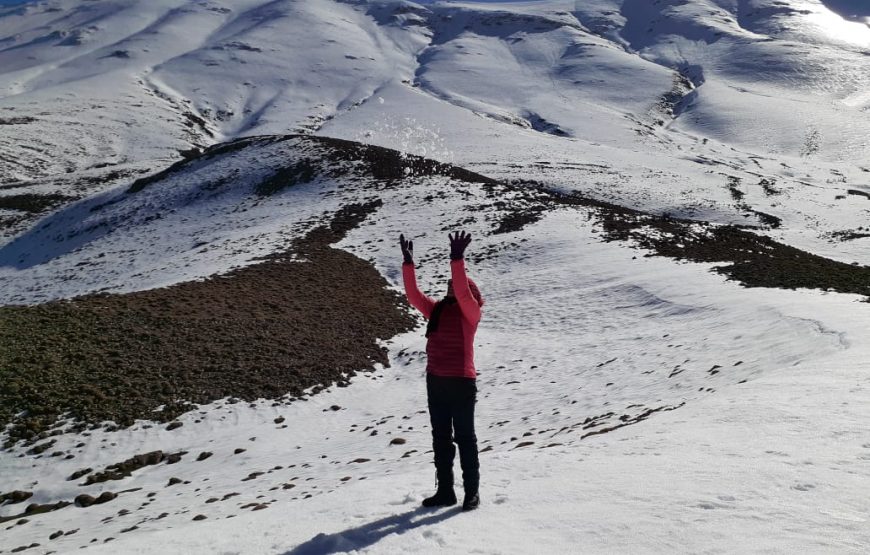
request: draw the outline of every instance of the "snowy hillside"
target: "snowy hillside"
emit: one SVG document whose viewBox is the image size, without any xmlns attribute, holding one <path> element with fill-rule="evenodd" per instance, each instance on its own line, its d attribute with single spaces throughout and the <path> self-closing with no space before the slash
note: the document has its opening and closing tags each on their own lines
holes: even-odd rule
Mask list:
<svg viewBox="0 0 870 555">
<path fill-rule="evenodd" d="M 189 2 L 185 0 L 84 2 L 52 0 L 4 9 L 0 22 L 0 108 L 4 197 L 26 192 L 82 196 L 121 184 L 142 173 L 161 169 L 184 151 L 240 136 L 294 132 L 315 133 L 390 147 L 463 166 L 496 178 L 529 178 L 636 207 L 709 220 L 760 225 L 755 210 L 783 220 L 776 237 L 846 262 L 867 259 L 862 243 L 831 240 L 831 232 L 854 232 L 864 224 L 864 199 L 848 192 L 868 193 L 866 118 L 868 77 L 863 62 L 870 47 L 870 28 L 842 18 L 819 1 L 687 2 L 551 1 L 472 4 L 306 1 Z M 22 229 L 14 212 L 3 217 L 14 232 Z"/>
<path fill-rule="evenodd" d="M 45 0 L 0 8 L 0 306 L 0 415 L 6 428 L 0 459 L 0 552 L 194 553 L 865 552 L 868 547 L 868 354 L 870 274 L 870 119 L 870 10 L 858 0 L 555 0 L 500 2 L 409 2 L 401 0 Z M 399 233 L 414 238 L 422 289 L 438 297 L 447 276 L 447 232 L 462 229 L 473 234 L 467 262 L 487 301 L 476 345 L 480 395 L 477 420 L 482 466 L 482 509 L 470 514 L 418 508 L 435 481 L 425 394 L 422 320 L 401 300 Z"/>
</svg>

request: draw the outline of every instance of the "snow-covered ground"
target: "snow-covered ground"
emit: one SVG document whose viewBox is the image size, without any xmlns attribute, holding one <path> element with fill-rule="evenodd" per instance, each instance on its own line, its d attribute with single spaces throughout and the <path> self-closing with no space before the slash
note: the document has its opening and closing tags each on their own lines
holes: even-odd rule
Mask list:
<svg viewBox="0 0 870 555">
<path fill-rule="evenodd" d="M 0 301 L 30 303 L 100 291 L 136 291 L 220 273 L 275 249 L 345 203 L 378 197 L 384 205 L 338 246 L 372 262 L 398 289 L 400 285 L 398 233 L 415 238 L 422 288 L 437 296 L 446 273 L 447 228 L 473 232 L 471 271 L 487 300 L 477 342 L 480 396 L 477 421 L 482 453 L 482 509 L 471 514 L 417 508 L 434 484 L 425 401 L 422 330 L 388 340 L 391 366 L 291 404 L 215 402 L 181 418 L 185 426 L 169 432 L 160 426 L 59 437 L 53 448 L 76 458 L 20 456 L 21 450 L 0 452 L 0 491 L 29 490 L 39 504 L 71 499 L 80 493 L 129 490 L 110 503 L 31 516 L 26 524 L 4 523 L 0 552 L 39 543 L 27 552 L 70 552 L 86 545 L 96 552 L 256 553 L 801 552 L 866 552 L 870 453 L 866 333 L 870 313 L 858 297 L 823 292 L 746 289 L 698 264 L 681 264 L 603 239 L 586 209 L 558 208 L 517 233 L 490 234 L 501 212 L 480 186 L 439 177 L 411 177 L 395 187 L 382 187 L 360 176 L 322 177 L 262 200 L 249 189 L 281 161 L 309 155 L 294 142 L 271 142 L 202 163 L 135 193 L 125 192 L 136 175 L 163 169 L 189 149 L 247 136 L 304 132 L 385 146 L 451 163 L 500 180 L 530 180 L 639 209 L 715 222 L 766 226 L 761 213 L 781 219 L 781 227 L 757 229 L 783 242 L 841 261 L 870 264 L 868 239 L 839 240 L 836 231 L 866 231 L 870 174 L 867 8 L 848 0 L 554 0 L 498 3 L 301 0 L 106 0 L 99 2 L 48 0 L 0 10 L 0 195 L 60 192 L 86 198 L 27 230 L 11 229 L 0 246 Z M 149 466 L 122 480 L 84 487 L 66 478 L 84 467 L 98 469 L 152 449 L 188 452 L 178 464 Z M 4 505 L 0 516 L 16 515 L 23 505 Z"/>
<path fill-rule="evenodd" d="M 486 319 L 479 336 L 480 397 L 478 423 L 483 465 L 483 508 L 474 514 L 418 510 L 419 498 L 433 487 L 423 380 L 423 339 L 419 330 L 390 341 L 392 367 L 289 406 L 213 404 L 182 418 L 184 427 L 171 432 L 156 428 L 94 434 L 77 450 L 78 437 L 62 437 L 52 449 L 77 453 L 73 461 L 6 457 L 4 467 L 20 486 L 32 486 L 40 502 L 142 487 L 105 505 L 52 513 L 6 533 L 10 547 L 37 542 L 62 552 L 113 536 L 111 552 L 149 552 L 158 544 L 173 552 L 316 553 L 362 550 L 373 553 L 459 551 L 510 553 L 544 550 L 733 552 L 762 550 L 863 551 L 870 540 L 865 532 L 868 441 L 862 428 L 869 411 L 863 335 L 870 318 L 854 297 L 821 293 L 744 289 L 695 265 L 677 265 L 665 259 L 639 257 L 634 249 L 599 241 L 583 214 L 567 211 L 552 214 L 532 228 L 508 237 L 518 245 L 471 269 L 487 297 Z M 420 272 L 427 291 L 438 290 L 431 276 L 444 265 L 445 242 L 433 212 L 462 208 L 452 202 L 413 213 L 398 209 L 404 194 L 390 200 L 371 225 L 353 232 L 341 247 L 374 259 L 380 271 L 396 280 L 398 267 L 394 242 L 363 244 L 372 237 L 393 238 L 399 230 L 413 230 L 425 262 Z M 149 467 L 122 481 L 83 488 L 65 478 L 83 466 L 101 467 L 154 449 L 190 451 L 180 464 Z M 657 408 L 675 408 L 613 431 L 582 437 Z M 476 250 L 499 244 L 472 224 Z M 46 543 L 49 533 L 79 529 L 78 533 Z M 266 510 L 249 513 L 239 507 L 271 502 Z M 194 460 L 202 450 L 215 454 L 201 463 Z M 166 488 L 171 476 L 188 482 Z M 285 417 L 288 427 L 272 424 L 276 417 Z M 253 471 L 267 474 L 245 482 Z"/>
</svg>

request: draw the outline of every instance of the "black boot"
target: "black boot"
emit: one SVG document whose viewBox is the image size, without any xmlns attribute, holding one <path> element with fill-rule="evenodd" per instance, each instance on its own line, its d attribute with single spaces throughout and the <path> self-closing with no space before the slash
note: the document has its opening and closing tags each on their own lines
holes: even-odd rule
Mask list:
<svg viewBox="0 0 870 555">
<path fill-rule="evenodd" d="M 457 499 L 452 487 L 448 488 L 440 486 L 434 495 L 423 500 L 422 505 L 425 507 L 450 506 L 457 503 Z"/>
<path fill-rule="evenodd" d="M 466 492 L 464 501 L 462 507 L 462 511 L 470 511 L 478 508 L 480 503 L 479 495 L 476 491 L 474 492 Z"/>
<path fill-rule="evenodd" d="M 449 506 L 457 503 L 457 499 L 453 489 L 452 473 L 449 475 L 440 475 L 438 480 L 436 493 L 432 496 L 424 499 L 422 503 L 423 507 L 428 507 Z"/>
</svg>

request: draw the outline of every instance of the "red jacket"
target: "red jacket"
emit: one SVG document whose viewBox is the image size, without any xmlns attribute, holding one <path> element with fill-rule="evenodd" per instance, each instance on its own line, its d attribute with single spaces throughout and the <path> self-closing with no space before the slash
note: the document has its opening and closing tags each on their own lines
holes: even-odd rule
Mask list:
<svg viewBox="0 0 870 555">
<path fill-rule="evenodd" d="M 481 315 L 482 300 L 476 286 L 465 274 L 464 259 L 450 261 L 453 290 L 458 303 L 446 305 L 441 313 L 437 329 L 428 339 L 426 348 L 427 356 L 427 372 L 437 376 L 450 377 L 476 378 L 474 360 L 473 341 Z M 404 263 L 403 268 L 403 279 L 406 293 L 409 303 L 419 310 L 428 321 L 437 302 L 421 292 L 416 283 L 415 267 L 413 263 Z"/>
</svg>

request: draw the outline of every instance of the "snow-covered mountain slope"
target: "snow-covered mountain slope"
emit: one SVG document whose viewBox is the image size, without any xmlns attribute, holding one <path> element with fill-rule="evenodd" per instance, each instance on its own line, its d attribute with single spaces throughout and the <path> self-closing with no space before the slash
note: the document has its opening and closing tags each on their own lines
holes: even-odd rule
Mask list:
<svg viewBox="0 0 870 555">
<path fill-rule="evenodd" d="M 477 342 L 484 506 L 475 514 L 415 509 L 432 483 L 421 329 L 383 340 L 390 366 L 301 398 L 240 403 L 220 398 L 182 416 L 180 429 L 140 421 L 132 428 L 50 436 L 0 452 L 0 493 L 30 492 L 27 502 L 0 498 L 1 553 L 31 545 L 29 552 L 109 551 L 197 553 L 478 552 L 866 552 L 867 404 L 868 314 L 860 297 L 823 290 L 862 291 L 863 267 L 847 275 L 851 288 L 835 287 L 824 263 L 811 269 L 814 290 L 748 289 L 712 271 L 715 265 L 740 262 L 740 255 L 682 264 L 636 247 L 641 236 L 670 241 L 678 258 L 692 238 L 642 220 L 619 242 L 594 198 L 655 214 L 735 225 L 842 262 L 870 265 L 867 57 L 870 13 L 858 0 L 555 0 L 504 2 L 410 2 L 399 0 L 40 0 L 0 11 L 0 302 L 28 305 L 93 293 L 129 293 L 218 276 L 290 246 L 347 206 L 378 201 L 377 207 L 336 245 L 370 264 L 399 289 L 398 233 L 414 237 L 422 289 L 437 297 L 447 275 L 445 234 L 460 227 L 474 233 L 468 266 L 488 299 Z M 132 458 L 144 465 L 112 480 L 87 484 L 88 477 Z M 787 254 L 759 241 L 745 257 Z M 108 491 L 103 503 L 51 507 Z M 703 237 L 711 225 L 680 223 Z"/>
<path fill-rule="evenodd" d="M 863 70 L 870 32 L 862 23 L 845 19 L 818 0 L 730 2 L 547 1 L 495 3 L 340 2 L 328 0 L 218 2 L 113 0 L 101 3 L 49 0 L 0 11 L 0 97 L 2 194 L 92 194 L 168 164 L 182 151 L 242 136 L 306 131 L 386 146 L 457 164 L 497 178 L 529 178 L 640 208 L 729 223 L 762 224 L 753 209 L 782 219 L 776 238 L 849 262 L 869 259 L 862 242 L 831 240 L 830 233 L 856 231 L 865 224 L 864 200 L 847 191 L 867 192 L 867 73 Z M 8 214 L 11 233 L 23 230 Z"/>
<path fill-rule="evenodd" d="M 824 439 L 838 444 L 836 455 L 816 442 L 821 429 L 836 434 L 867 415 L 856 364 L 866 355 L 861 337 L 868 318 L 854 296 L 744 288 L 697 265 L 644 256 L 626 244 L 605 241 L 593 207 L 553 205 L 538 221 L 507 233 L 493 233 L 523 200 L 522 192 L 449 167 L 316 138 L 268 136 L 214 149 L 159 176 L 71 207 L 2 252 L 36 252 L 27 245 L 40 244 L 50 261 L 25 256 L 21 264 L 68 277 L 61 285 L 33 273 L 23 280 L 50 297 L 91 289 L 96 275 L 117 290 L 157 285 L 169 275 L 187 278 L 233 263 L 275 247 L 315 225 L 321 212 L 376 197 L 382 205 L 337 246 L 368 260 L 397 287 L 400 278 L 395 239 L 401 231 L 414 238 L 422 288 L 436 296 L 446 276 L 446 230 L 460 225 L 475 235 L 469 266 L 486 294 L 486 316 L 477 341 L 480 391 L 478 422 L 484 469 L 484 509 L 470 516 L 416 511 L 419 494 L 431 487 L 431 457 L 423 385 L 425 339 L 419 329 L 388 340 L 391 366 L 293 402 L 265 400 L 248 405 L 219 400 L 181 416 L 182 427 L 169 429 L 142 421 L 127 430 L 95 430 L 46 438 L 28 455 L 29 445 L 0 453 L 5 475 L 14 477 L 13 488 L 34 493 L 26 502 L 47 505 L 110 492 L 118 497 L 92 506 L 66 506 L 42 515 L 20 513 L 21 504 L 7 505 L 3 550 L 39 543 L 38 549 L 67 551 L 111 540 L 114 552 L 145 552 L 159 544 L 174 552 L 331 553 L 369 549 L 373 552 L 461 550 L 470 545 L 513 554 L 541 541 L 556 551 L 578 545 L 594 551 L 633 546 L 655 552 L 681 545 L 719 549 L 766 544 L 779 547 L 810 541 L 829 548 L 860 542 L 861 507 L 850 472 L 863 477 L 861 438 Z M 159 449 L 166 455 L 185 452 L 177 463 L 165 458 L 104 482 L 87 479 L 113 465 Z M 852 387 L 849 407 L 821 418 L 819 383 L 832 388 Z M 736 530 L 745 517 L 758 523 L 740 535 L 707 536 L 706 512 L 717 508 L 728 514 L 717 523 Z M 762 440 L 747 451 L 743 436 L 751 430 L 804 435 Z M 822 515 L 797 496 L 825 490 Z M 796 379 L 816 394 L 797 396 Z M 852 539 L 831 540 L 834 528 Z M 131 268 L 150 270 L 146 276 L 129 275 Z M 293 168 L 282 175 L 275 181 L 275 167 Z M 782 538 L 770 539 L 770 529 L 782 529 Z M 795 503 L 784 518 L 780 503 Z M 806 473 L 791 469 L 811 462 Z M 792 535 L 793 526 L 810 532 Z"/>
<path fill-rule="evenodd" d="M 206 152 L 202 157 L 178 164 L 157 175 L 87 199 L 54 214 L 2 249 L 4 304 L 66 298 L 98 291 L 120 292 L 147 289 L 208 277 L 275 251 L 310 228 L 322 214 L 336 211 L 342 202 L 333 189 L 338 185 L 362 187 L 373 178 L 368 171 L 342 168 L 310 139 L 269 137 L 243 140 Z M 303 189 L 290 197 L 275 194 L 283 189 L 298 187 Z M 325 187 L 316 186 L 328 175 L 336 176 Z M 87 266 L 88 272 L 75 272 L 76 267 Z M 59 274 L 67 274 L 71 279 L 57 280 Z"/>
</svg>

